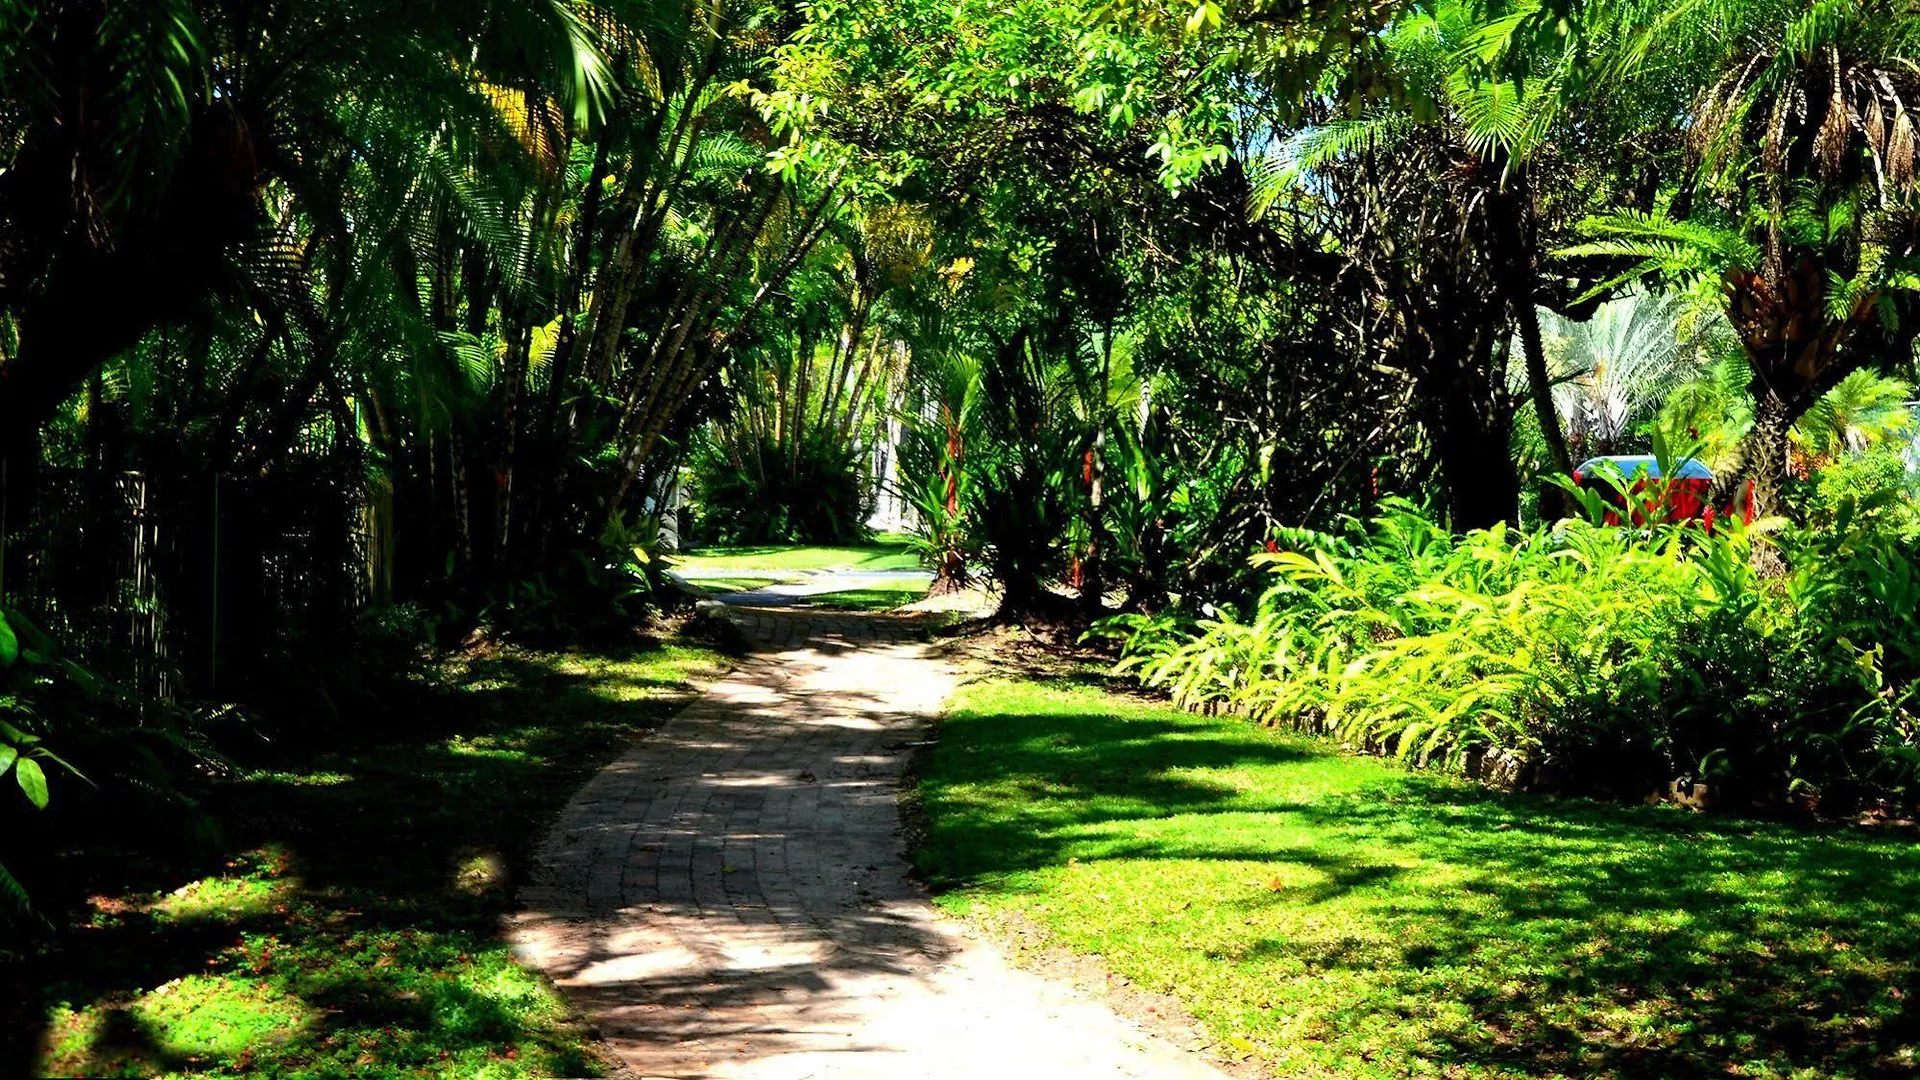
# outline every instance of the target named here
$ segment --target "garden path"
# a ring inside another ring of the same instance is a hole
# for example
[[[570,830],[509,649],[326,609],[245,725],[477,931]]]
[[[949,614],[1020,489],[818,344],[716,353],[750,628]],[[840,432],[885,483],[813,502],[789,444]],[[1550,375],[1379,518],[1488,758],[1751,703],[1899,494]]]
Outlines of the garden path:
[[[632,1070],[642,1077],[864,1080],[930,1078],[1218,1078],[1222,1075],[1192,1055],[1131,1025],[1090,995],[1012,967],[994,947],[935,911],[903,859],[897,796],[906,764],[958,676],[921,642],[911,621],[882,617],[734,608],[735,619],[758,644],[754,655],[680,715],[643,739],[577,793],[539,853],[512,932],[521,959],[548,974]]]

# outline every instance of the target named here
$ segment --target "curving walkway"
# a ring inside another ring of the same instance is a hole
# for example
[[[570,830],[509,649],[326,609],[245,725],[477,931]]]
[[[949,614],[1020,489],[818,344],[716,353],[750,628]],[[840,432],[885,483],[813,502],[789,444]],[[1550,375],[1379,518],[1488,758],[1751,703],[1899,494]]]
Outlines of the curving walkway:
[[[1204,1062],[1124,1022],[1094,998],[1011,967],[995,949],[938,915],[907,875],[896,798],[903,768],[957,676],[919,643],[912,624],[886,617],[735,611],[761,649],[732,675],[597,776],[572,800],[541,850],[511,931],[521,959],[549,975],[634,1072],[643,1077],[808,1078],[1219,1078]]]

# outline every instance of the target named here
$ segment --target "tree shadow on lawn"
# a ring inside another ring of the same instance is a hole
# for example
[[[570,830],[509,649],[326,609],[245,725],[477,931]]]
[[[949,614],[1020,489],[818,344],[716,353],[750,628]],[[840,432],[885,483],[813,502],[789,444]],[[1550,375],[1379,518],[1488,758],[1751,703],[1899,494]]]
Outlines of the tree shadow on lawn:
[[[919,864],[935,884],[1047,895],[1091,922],[1111,919],[1111,937],[1190,934],[1213,941],[1206,955],[1307,1009],[1322,1008],[1327,977],[1346,989],[1329,1023],[1380,1020],[1387,1033],[1350,1067],[1368,1075],[1489,1070],[1496,1074],[1696,1077],[1742,1075],[1916,1076],[1920,1022],[1911,1003],[1920,991],[1920,852],[1909,835],[1801,828],[1702,816],[1680,810],[1506,794],[1339,753],[1331,744],[1267,732],[1242,722],[1101,701],[1082,691],[1054,691],[1081,708],[997,708],[994,698],[954,718],[922,775],[930,831]],[[1102,890],[1186,894],[1205,915],[1159,914],[1143,921],[1075,905],[1073,873],[1096,877]],[[1273,865],[1270,884],[1203,870],[1221,863]],[[1254,1010],[1256,1002],[1226,1002],[1226,1012]],[[1135,959],[1151,974],[1152,946]]]
[[[186,976],[208,976],[270,991],[318,1018],[305,1030],[246,1057],[259,1067],[351,1067],[369,1057],[385,1068],[445,1066],[451,1061],[574,1075],[591,1067],[555,1003],[509,963],[498,927],[530,850],[572,791],[638,734],[672,714],[693,692],[685,679],[712,665],[698,654],[642,654],[603,664],[590,656],[568,671],[551,655],[513,654],[475,662],[460,684],[431,690],[374,724],[340,732],[325,753],[299,754],[210,791],[203,802],[224,839],[217,852],[143,853],[146,864],[173,866],[173,882],[128,881],[138,891],[109,899],[107,915],[66,935],[54,952],[5,974],[21,1000],[3,1012],[27,1019],[0,1039],[0,1075],[31,1075],[50,1009],[64,1002],[83,1015],[50,1036],[88,1044],[58,1061],[63,1071],[148,1073],[184,1062],[178,1047],[131,1011],[155,987]],[[169,911],[167,889],[210,873],[263,890],[267,902],[185,918]]]
[[[921,788],[931,838],[917,854],[917,871],[937,887],[956,886],[980,879],[1053,866],[1065,861],[1071,827],[1218,810],[1241,800],[1239,791],[1204,775],[1205,770],[1304,760],[1304,750],[1262,738],[1195,737],[1200,728],[1176,721],[1092,714],[1071,717],[1071,726],[1051,726],[1035,722],[1061,718],[1011,715],[969,715],[965,740],[940,740],[940,782]]]
[[[1683,811],[1502,795],[1413,779],[1401,785],[1406,803],[1347,803],[1307,809],[1301,816],[1314,825],[1367,844],[1399,844],[1420,859],[1467,871],[1458,886],[1382,898],[1373,907],[1402,943],[1377,959],[1411,970],[1417,992],[1450,995],[1469,1010],[1473,1022],[1436,1035],[1423,1052],[1440,1061],[1530,1072],[1679,1077],[1723,1076],[1738,1066],[1757,1073],[1916,1076],[1920,1021],[1911,1004],[1920,987],[1919,852],[1910,838],[1697,818]],[[1407,815],[1443,811],[1446,822],[1405,835]]]

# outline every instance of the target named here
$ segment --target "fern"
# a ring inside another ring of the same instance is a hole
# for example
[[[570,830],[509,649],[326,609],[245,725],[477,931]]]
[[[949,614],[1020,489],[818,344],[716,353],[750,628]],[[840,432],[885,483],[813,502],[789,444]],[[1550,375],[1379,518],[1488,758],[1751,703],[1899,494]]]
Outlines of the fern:
[[[1118,667],[1190,707],[1231,709],[1261,722],[1328,732],[1358,749],[1463,772],[1497,761],[1506,782],[1553,782],[1602,787],[1738,767],[1752,778],[1787,765],[1820,732],[1851,724],[1874,690],[1832,618],[1841,597],[1874,596],[1871,615],[1849,617],[1847,633],[1885,635],[1920,592],[1914,556],[1877,547],[1869,559],[1806,554],[1795,582],[1781,589],[1764,583],[1752,569],[1748,535],[1736,528],[1707,533],[1694,524],[1628,531],[1575,520],[1524,533],[1502,527],[1454,538],[1408,506],[1391,505],[1348,546],[1325,544],[1255,558],[1275,580],[1249,620],[1225,611],[1205,620],[1135,619],[1106,625],[1124,644]],[[1728,705],[1776,664],[1825,673],[1795,690],[1790,721],[1776,720],[1771,706]],[[1914,731],[1902,728],[1890,743],[1847,765],[1907,784]],[[1699,725],[1731,708],[1746,743],[1729,753],[1720,729]],[[1631,496],[1656,505],[1665,497],[1656,487]],[[1596,520],[1614,509],[1596,498],[1591,509]],[[1904,629],[1893,636],[1904,645],[1917,637]]]

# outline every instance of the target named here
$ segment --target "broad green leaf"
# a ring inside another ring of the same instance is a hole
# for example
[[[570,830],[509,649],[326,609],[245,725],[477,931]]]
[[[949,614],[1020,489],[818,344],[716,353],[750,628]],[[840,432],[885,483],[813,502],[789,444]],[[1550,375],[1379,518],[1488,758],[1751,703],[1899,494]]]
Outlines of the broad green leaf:
[[[18,784],[24,794],[36,807],[44,809],[48,803],[48,788],[44,773],[40,765],[30,758],[22,758],[17,761],[15,771]]]

